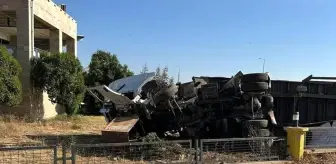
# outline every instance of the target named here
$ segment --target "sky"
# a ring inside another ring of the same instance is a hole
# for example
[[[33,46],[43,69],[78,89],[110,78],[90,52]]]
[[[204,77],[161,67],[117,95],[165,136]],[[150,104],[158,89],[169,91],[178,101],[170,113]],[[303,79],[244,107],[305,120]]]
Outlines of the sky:
[[[170,75],[176,79],[180,69],[181,82],[191,81],[191,76],[220,76],[229,77],[240,71],[246,73],[263,72],[263,59],[265,59],[265,72],[270,72],[271,79],[288,80],[301,80],[310,75],[319,76],[336,76],[336,1],[331,0],[230,0],[104,0],[91,1],[87,0],[58,0],[53,0],[58,4],[63,3],[67,5],[67,12],[78,22],[78,33],[85,36],[85,39],[78,42],[78,57],[85,68],[90,62],[91,56],[97,49],[106,50],[117,55],[122,64],[127,64],[132,71],[138,74],[146,63],[150,71],[155,71],[157,66],[168,66]]]

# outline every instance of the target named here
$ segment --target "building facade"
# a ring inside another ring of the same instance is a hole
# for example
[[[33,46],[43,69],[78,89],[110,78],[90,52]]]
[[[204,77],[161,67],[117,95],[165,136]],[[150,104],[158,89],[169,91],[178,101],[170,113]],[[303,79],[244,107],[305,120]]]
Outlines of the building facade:
[[[38,93],[31,87],[30,80],[30,59],[43,51],[54,53],[64,52],[77,56],[77,41],[82,38],[77,35],[77,23],[66,11],[66,5],[58,5],[50,0],[0,0],[0,44],[7,46],[9,50],[21,65],[23,69],[21,77],[23,92],[23,102],[18,106],[13,108],[1,107],[0,112],[8,112],[18,114],[22,116],[33,116],[39,118],[50,118],[62,112],[58,106],[50,102],[46,93]]]

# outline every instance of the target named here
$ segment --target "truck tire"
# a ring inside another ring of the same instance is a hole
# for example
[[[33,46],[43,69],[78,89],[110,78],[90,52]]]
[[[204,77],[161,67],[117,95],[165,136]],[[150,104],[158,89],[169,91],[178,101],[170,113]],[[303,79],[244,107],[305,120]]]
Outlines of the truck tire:
[[[226,119],[222,119],[221,122],[221,135],[222,137],[226,137],[228,134],[228,130],[229,132],[228,127],[228,120]]]
[[[249,74],[246,74],[242,76],[241,83],[247,83],[262,82],[267,82],[269,79],[269,75],[265,73],[253,73]]]
[[[268,120],[264,119],[259,119],[261,120],[246,120],[242,122],[241,123],[241,131],[242,137],[254,137],[258,136],[263,135],[263,136],[268,135],[268,132],[264,132],[268,130],[269,129],[266,129],[268,125]]]
[[[264,119],[259,119],[261,120],[247,120],[245,121],[247,126],[252,126],[258,128],[267,128],[268,126],[268,120]]]
[[[266,129],[259,129],[259,130],[258,134],[259,132],[258,137],[267,137],[271,136],[271,134],[270,130]]]
[[[178,89],[176,85],[172,85],[168,86],[168,88],[166,88],[160,91],[156,94],[153,97],[154,102],[157,103],[164,101],[175,95],[177,93]]]
[[[265,90],[269,89],[268,83],[266,82],[255,82],[253,83],[245,83],[241,85],[241,90],[245,92],[258,92],[267,91]]]
[[[169,85],[168,88],[162,93],[168,97],[171,97],[175,95],[178,91],[178,87],[176,85],[172,84],[173,85]]]
[[[263,95],[261,100],[262,104],[262,106],[268,109],[272,109],[274,106],[274,100],[273,96],[269,95]]]
[[[246,129],[245,136],[243,137],[270,137],[271,135],[271,134],[270,130],[266,129],[263,129],[256,128],[252,129]]]

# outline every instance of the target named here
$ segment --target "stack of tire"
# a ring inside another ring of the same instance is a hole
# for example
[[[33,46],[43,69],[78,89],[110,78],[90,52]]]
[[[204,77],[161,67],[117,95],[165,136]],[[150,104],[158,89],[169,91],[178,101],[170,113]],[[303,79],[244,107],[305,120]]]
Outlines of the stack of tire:
[[[269,129],[268,128],[268,120],[264,119],[258,119],[254,120],[244,120],[242,123],[243,137],[269,137],[271,134]]]
[[[263,92],[269,89],[269,83],[270,79],[268,74],[264,73],[253,73],[249,74],[246,74],[242,76],[241,81],[241,90],[244,92]]]
[[[264,73],[253,73],[249,74],[246,74],[242,76],[241,81],[241,90],[245,93],[252,93],[250,92],[257,93],[261,93],[267,91],[269,88],[269,84],[270,78],[268,74]],[[268,128],[267,130],[268,124],[268,120],[266,119],[257,119],[255,120],[244,120],[242,123],[243,136],[246,137],[265,137],[270,136],[270,132]]]
[[[172,84],[173,85],[170,85],[166,88],[162,89],[153,96],[153,100],[155,104],[157,104],[163,101],[166,101],[170,99],[168,98],[172,98],[178,91],[178,87],[176,85]]]

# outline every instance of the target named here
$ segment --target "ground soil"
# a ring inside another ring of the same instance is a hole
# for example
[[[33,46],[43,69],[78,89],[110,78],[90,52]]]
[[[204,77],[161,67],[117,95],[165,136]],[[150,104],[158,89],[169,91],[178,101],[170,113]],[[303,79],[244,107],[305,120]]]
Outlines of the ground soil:
[[[106,123],[103,116],[75,116],[69,117],[62,115],[55,118],[48,120],[37,122],[27,122],[23,120],[19,120],[12,116],[4,116],[0,117],[0,145],[5,145],[10,144],[15,145],[27,143],[40,143],[40,141],[31,139],[31,138],[27,136],[34,135],[78,135],[100,135],[102,130],[106,125]],[[306,154],[303,160],[297,161],[291,161],[289,162],[285,161],[279,163],[293,164],[336,164],[336,153],[324,153],[322,154]],[[265,163],[278,163],[280,162],[262,162]],[[21,159],[27,159],[23,155]],[[124,162],[118,161],[119,164]],[[7,155],[1,154],[5,157]],[[6,161],[3,158],[2,161]],[[132,163],[130,162],[125,162],[126,163]],[[27,154],[24,155],[27,156]]]
[[[106,125],[106,123],[103,116],[75,116],[69,117],[62,115],[52,119],[36,122],[31,123],[23,120],[16,119],[12,116],[4,116],[0,117],[0,144],[19,144],[31,142],[37,142],[34,140],[27,136],[34,135],[69,135],[100,135],[102,130]]]
[[[293,162],[291,163],[300,164],[336,164],[336,153],[326,153],[324,154],[306,154],[304,158],[302,160]]]

